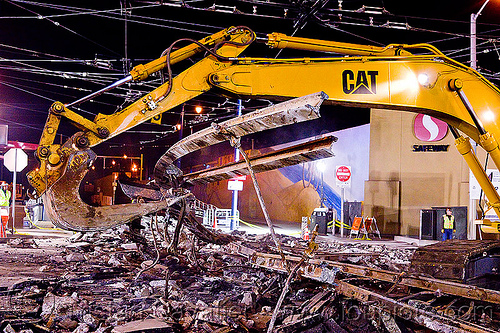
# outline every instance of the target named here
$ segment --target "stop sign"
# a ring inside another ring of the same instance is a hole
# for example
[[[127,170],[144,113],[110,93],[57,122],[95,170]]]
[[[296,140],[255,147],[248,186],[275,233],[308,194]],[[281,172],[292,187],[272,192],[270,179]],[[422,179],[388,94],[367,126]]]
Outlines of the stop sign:
[[[18,148],[12,148],[4,154],[4,165],[9,171],[14,172],[19,172],[21,171],[27,166],[28,162],[28,156],[22,149]]]
[[[336,176],[338,181],[342,182],[346,182],[350,179],[351,175],[351,172],[350,167],[346,166],[338,166],[336,170]]]

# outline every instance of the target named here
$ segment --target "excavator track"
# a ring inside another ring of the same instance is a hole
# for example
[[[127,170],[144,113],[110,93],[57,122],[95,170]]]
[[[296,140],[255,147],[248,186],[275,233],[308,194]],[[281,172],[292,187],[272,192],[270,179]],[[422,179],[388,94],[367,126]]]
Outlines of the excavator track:
[[[492,289],[500,290],[500,242],[495,240],[450,240],[443,242],[439,242],[431,245],[420,247],[413,255],[409,271],[412,273],[423,274],[437,278],[475,285]]]

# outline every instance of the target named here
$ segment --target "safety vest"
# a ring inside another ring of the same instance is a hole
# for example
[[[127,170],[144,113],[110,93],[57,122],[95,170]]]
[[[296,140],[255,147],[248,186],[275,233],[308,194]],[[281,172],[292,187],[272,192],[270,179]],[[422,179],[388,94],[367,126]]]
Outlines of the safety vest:
[[[10,195],[11,197],[10,191],[6,190],[0,189],[0,206],[9,206],[9,205]]]
[[[446,229],[453,229],[454,227],[454,216],[443,215],[443,221],[444,219],[443,228]]]

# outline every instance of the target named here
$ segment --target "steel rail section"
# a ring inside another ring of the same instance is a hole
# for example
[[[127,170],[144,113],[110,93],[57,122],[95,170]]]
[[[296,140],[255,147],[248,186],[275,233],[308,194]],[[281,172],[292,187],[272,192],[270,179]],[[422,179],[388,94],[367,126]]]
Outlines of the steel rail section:
[[[496,304],[500,304],[500,292],[498,291],[433,278],[429,277],[389,271],[350,264],[318,259],[311,259],[302,269],[302,276],[316,280],[323,281],[331,275],[332,270],[343,273],[394,283],[401,285],[434,291],[439,291],[445,294],[467,298]],[[246,249],[242,249],[240,253],[250,258],[250,262],[255,265],[260,267],[286,271],[282,265],[280,255],[261,253]],[[301,257],[293,256],[286,256],[287,260],[295,262],[299,261]]]
[[[319,118],[319,107],[328,96],[323,92],[317,93],[293,99],[231,119],[204,129],[181,140],[169,148],[165,154],[159,159],[154,168],[154,176],[156,181],[159,186],[167,188],[179,185],[182,181],[182,171],[173,163],[181,157],[198,150],[228,140],[227,135],[221,133],[221,129],[230,134],[236,137],[240,137],[250,134],[291,124]]]
[[[421,309],[392,299],[371,291],[340,280],[335,282],[335,290],[344,296],[358,300],[364,303],[375,303],[370,306],[375,307],[381,317],[386,313],[405,319],[437,332],[470,333],[470,332],[481,333],[493,333],[497,331],[490,329],[471,323],[465,322],[459,319],[450,318]]]
[[[330,136],[324,138],[304,143],[262,155],[250,157],[250,161],[253,169],[256,173],[275,169],[283,167],[330,157],[334,156],[332,149],[332,144],[337,141],[336,137]],[[235,162],[222,166],[203,170],[187,174],[183,177],[187,183],[196,184],[204,184],[250,174],[245,161],[243,160],[239,162]]]
[[[467,322],[461,319],[451,318],[416,307],[410,304],[404,303],[378,293],[336,278],[336,274],[341,272],[388,282],[396,282],[400,280],[398,284],[437,291],[436,286],[444,287],[448,290],[450,295],[461,296],[471,299],[479,299],[486,302],[495,303],[495,297],[476,298],[474,293],[470,294],[471,286],[422,277],[412,277],[425,283],[421,285],[413,283],[414,280],[406,278],[401,279],[399,273],[359,266],[328,261],[311,259],[299,272],[300,276],[333,285],[337,292],[346,297],[358,300],[377,312],[379,316],[392,315],[408,320],[434,331],[439,332],[468,333],[472,332],[481,333],[492,333],[497,331]],[[232,243],[228,248],[234,252],[249,258],[251,263],[258,267],[287,274],[279,255],[257,252],[247,247]],[[302,258],[294,256],[287,256],[286,260],[297,262]],[[481,290],[485,293],[498,296],[498,292],[491,290]],[[447,294],[446,290],[439,289],[443,294]],[[445,286],[452,286],[451,290]],[[482,289],[471,287],[475,289]]]

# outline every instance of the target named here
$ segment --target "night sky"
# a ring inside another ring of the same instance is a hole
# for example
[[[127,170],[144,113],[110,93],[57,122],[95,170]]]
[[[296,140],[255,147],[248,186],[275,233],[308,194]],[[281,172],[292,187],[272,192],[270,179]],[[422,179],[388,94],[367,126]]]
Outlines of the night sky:
[[[0,2],[0,123],[9,125],[9,140],[37,143],[50,105],[55,101],[68,103],[124,77],[131,67],[157,58],[171,43],[180,38],[199,39],[232,25],[245,25],[253,29],[259,38],[274,31],[296,36],[382,46],[391,43],[431,43],[456,60],[467,64],[469,60],[469,48],[470,14],[478,11],[484,1],[384,1],[380,0],[308,1],[163,1],[163,5],[153,1],[53,1],[39,2],[10,0]],[[98,153],[117,154],[145,154],[150,161],[147,167],[152,168],[157,157],[179,138],[179,132],[172,133],[172,127],[180,121],[180,107],[163,116],[162,125],[144,124],[95,148]],[[500,1],[492,0],[487,5],[478,19],[478,67],[480,72],[497,85],[500,72],[500,42]],[[282,141],[358,125],[369,122],[369,111],[365,110],[322,107],[323,120],[280,132],[276,131],[254,139],[262,146]],[[221,97],[210,92],[185,104],[185,135],[209,125],[213,121],[221,121],[234,116],[236,112],[235,100]],[[153,78],[146,82],[122,87],[82,105],[76,111],[91,120],[97,113],[111,114],[159,85],[159,78]],[[243,55],[275,58],[279,53],[261,44],[251,46]],[[243,101],[244,113],[268,105],[268,100]],[[62,123],[58,140],[65,140],[77,130],[69,124]],[[208,119],[196,119],[193,108],[201,104]],[[297,51],[283,50],[278,57],[300,57],[305,55]],[[174,75],[191,64],[188,60],[184,65],[174,67]]]

